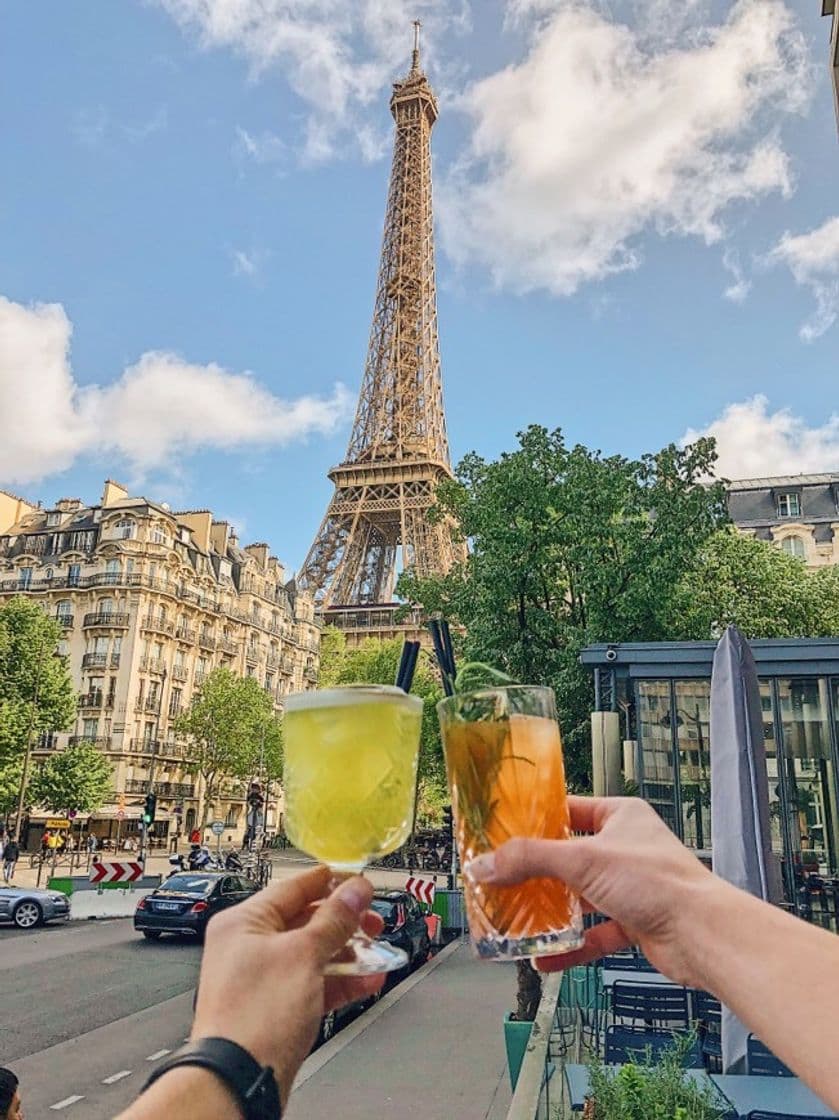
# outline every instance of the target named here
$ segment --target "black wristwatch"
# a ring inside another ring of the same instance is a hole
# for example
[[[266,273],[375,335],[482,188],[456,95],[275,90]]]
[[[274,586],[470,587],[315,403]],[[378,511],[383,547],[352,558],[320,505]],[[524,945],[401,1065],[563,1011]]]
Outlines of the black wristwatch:
[[[224,1038],[212,1037],[188,1043],[161,1063],[148,1078],[143,1091],[171,1069],[181,1066],[196,1066],[210,1070],[220,1078],[234,1095],[246,1120],[281,1120],[281,1106],[279,1090],[272,1068],[261,1066],[248,1051],[236,1043]]]

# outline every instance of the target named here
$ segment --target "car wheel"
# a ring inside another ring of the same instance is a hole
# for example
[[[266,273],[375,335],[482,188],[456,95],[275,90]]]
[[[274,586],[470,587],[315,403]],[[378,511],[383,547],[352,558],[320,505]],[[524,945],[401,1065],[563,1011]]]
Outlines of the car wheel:
[[[336,1022],[337,1018],[336,1011],[332,1010],[324,1015],[321,1021],[319,1033],[319,1039],[320,1045],[327,1042],[336,1034]]]
[[[42,920],[42,911],[38,903],[30,900],[22,900],[15,908],[13,914],[13,919],[16,926],[21,929],[30,929],[40,924]]]
[[[146,939],[155,941],[159,939],[161,935],[160,931],[144,930],[143,935]]]

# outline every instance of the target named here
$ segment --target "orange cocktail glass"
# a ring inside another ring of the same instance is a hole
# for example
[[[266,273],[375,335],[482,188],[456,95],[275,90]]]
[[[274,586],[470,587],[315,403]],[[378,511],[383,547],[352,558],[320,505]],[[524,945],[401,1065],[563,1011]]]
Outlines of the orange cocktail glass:
[[[581,946],[583,933],[579,900],[562,882],[546,879],[531,879],[511,888],[471,882],[467,863],[477,855],[496,848],[513,836],[564,840],[571,834],[561,741],[552,689],[533,686],[508,686],[452,696],[438,703],[459,856],[464,869],[464,892],[470,931],[478,955],[485,959],[508,960],[565,952]]]

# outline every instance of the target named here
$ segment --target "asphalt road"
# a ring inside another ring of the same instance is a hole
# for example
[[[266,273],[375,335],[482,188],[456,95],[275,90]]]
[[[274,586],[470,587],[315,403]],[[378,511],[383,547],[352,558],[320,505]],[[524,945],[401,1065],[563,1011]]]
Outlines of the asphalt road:
[[[190,1029],[193,995],[200,962],[201,946],[174,937],[151,943],[135,933],[130,919],[46,926],[32,932],[0,927],[0,1065],[11,1065],[21,1080],[27,1120],[67,1113],[83,1116],[85,1120],[109,1120],[136,1096],[154,1063],[183,1043]],[[403,887],[406,873],[376,870],[370,875],[376,887]],[[275,860],[274,879],[301,871],[308,859]]]

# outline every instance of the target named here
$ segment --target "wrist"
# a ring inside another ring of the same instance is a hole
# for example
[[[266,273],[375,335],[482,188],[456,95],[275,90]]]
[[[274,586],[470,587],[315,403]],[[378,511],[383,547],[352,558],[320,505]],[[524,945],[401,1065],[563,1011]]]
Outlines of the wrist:
[[[117,1120],[140,1120],[147,1115],[152,1117],[197,1115],[234,1120],[242,1120],[242,1112],[234,1094],[222,1079],[209,1070],[192,1066],[185,1066],[172,1069],[146,1089]]]
[[[753,900],[749,896],[713,874],[705,874],[687,885],[679,894],[675,911],[676,919],[673,941],[681,947],[685,976],[681,981],[689,986],[701,988],[716,994],[716,973],[720,960],[720,947],[732,925],[740,920],[739,911]]]

